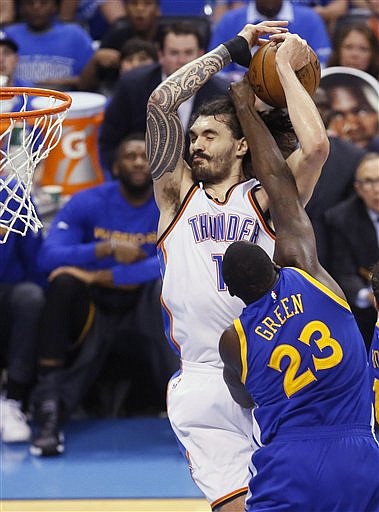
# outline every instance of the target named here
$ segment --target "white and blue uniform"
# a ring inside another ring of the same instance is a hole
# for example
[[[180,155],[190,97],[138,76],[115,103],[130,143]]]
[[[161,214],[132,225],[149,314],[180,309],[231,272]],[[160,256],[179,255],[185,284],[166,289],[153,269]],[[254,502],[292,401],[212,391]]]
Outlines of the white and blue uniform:
[[[251,442],[252,426],[251,411],[242,408],[234,402],[223,380],[222,364],[218,349],[219,339],[223,332],[241,312],[244,304],[238,297],[231,297],[222,278],[221,267],[223,255],[230,244],[237,240],[246,240],[259,244],[271,257],[274,249],[274,233],[266,223],[264,216],[255,200],[252,190],[260,184],[255,179],[231,187],[224,202],[211,199],[202,187],[195,185],[190,189],[176,217],[157,243],[163,279],[162,300],[166,334],[173,347],[180,354],[182,362],[181,372],[171,380],[168,389],[168,413],[173,429],[186,452],[194,479],[213,507],[247,491],[248,479],[248,464],[252,449]]]

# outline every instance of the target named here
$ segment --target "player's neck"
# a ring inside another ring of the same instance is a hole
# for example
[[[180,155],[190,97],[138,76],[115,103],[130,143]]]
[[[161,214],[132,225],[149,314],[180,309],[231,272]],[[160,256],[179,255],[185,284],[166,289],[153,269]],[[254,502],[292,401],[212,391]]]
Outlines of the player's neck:
[[[204,184],[204,189],[209,197],[220,202],[225,201],[227,193],[232,187],[241,182],[246,180],[242,173],[238,173],[230,176],[226,179],[220,183],[214,184]]]

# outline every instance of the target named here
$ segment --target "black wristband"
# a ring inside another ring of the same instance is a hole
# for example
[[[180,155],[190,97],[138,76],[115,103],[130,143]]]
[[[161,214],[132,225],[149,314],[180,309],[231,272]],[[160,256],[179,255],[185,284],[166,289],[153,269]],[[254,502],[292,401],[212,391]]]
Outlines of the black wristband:
[[[231,57],[232,61],[236,63],[245,67],[249,67],[250,62],[251,58],[251,52],[249,48],[247,40],[241,36],[237,36],[232,39],[222,44],[227,48],[227,49]]]

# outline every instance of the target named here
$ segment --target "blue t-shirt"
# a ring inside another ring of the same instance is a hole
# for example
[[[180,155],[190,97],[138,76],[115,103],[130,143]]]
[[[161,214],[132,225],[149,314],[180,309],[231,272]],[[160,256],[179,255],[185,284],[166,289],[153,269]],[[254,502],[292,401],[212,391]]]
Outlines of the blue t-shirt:
[[[205,14],[204,8],[205,4],[211,4],[212,2],[204,0],[160,0],[160,10],[163,15],[177,15],[196,16]]]
[[[42,273],[38,270],[37,260],[42,242],[42,235],[40,230],[36,233],[29,228],[23,237],[20,233],[10,232],[5,243],[0,243],[0,282],[8,284],[16,284],[23,281],[33,281],[43,285],[44,282]],[[16,185],[15,181],[12,181],[3,189],[3,179],[0,177],[0,220],[9,226],[12,216],[10,212],[14,212],[18,210],[20,206],[20,200],[12,199],[6,203],[9,194],[7,189],[13,189]],[[25,231],[25,223],[18,218],[14,223],[13,228],[21,232]],[[0,226],[0,239],[3,239],[6,232],[4,228]],[[27,216],[25,208],[21,208],[19,214]],[[18,197],[22,198],[22,193],[20,190]],[[6,204],[6,208],[2,205]]]
[[[7,26],[5,30],[8,36],[19,45],[19,61],[15,73],[15,78],[35,84],[49,80],[78,76],[93,54],[92,41],[87,32],[77,24],[55,22],[49,30],[40,33],[31,31],[25,23],[18,23]]]
[[[160,272],[156,249],[157,231],[159,212],[153,196],[144,204],[138,207],[130,205],[120,192],[120,185],[118,181],[113,181],[76,193],[55,217],[43,244],[40,256],[40,264],[43,271],[49,272],[60,266],[76,266],[89,270],[112,269],[113,279],[115,285],[139,284],[160,278]],[[95,249],[96,244],[103,240],[108,240],[112,237],[121,240],[138,242],[147,255],[146,259],[130,264],[120,264],[112,256],[100,259],[96,258]]]

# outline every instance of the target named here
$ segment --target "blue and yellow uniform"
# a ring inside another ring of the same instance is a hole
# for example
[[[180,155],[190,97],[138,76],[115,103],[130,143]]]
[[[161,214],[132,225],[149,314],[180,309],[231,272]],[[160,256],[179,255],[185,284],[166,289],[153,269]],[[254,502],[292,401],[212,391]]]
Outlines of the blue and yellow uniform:
[[[356,323],[347,303],[305,272],[294,268],[282,268],[276,286],[259,300],[247,306],[234,324],[240,338],[242,362],[242,380],[257,405],[253,413],[256,421],[254,437],[260,448],[253,454],[250,468],[252,476],[247,501],[247,510],[342,512],[379,511],[379,449],[372,432],[372,410],[366,349]]]
[[[369,361],[370,377],[372,393],[372,399],[374,407],[375,419],[377,424],[379,424],[379,319],[376,324],[369,353]]]

